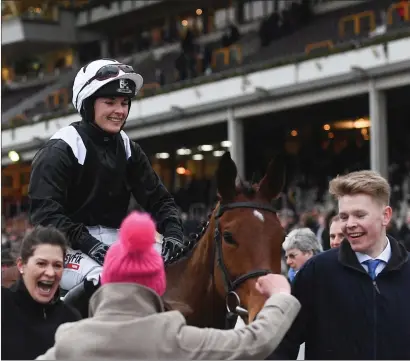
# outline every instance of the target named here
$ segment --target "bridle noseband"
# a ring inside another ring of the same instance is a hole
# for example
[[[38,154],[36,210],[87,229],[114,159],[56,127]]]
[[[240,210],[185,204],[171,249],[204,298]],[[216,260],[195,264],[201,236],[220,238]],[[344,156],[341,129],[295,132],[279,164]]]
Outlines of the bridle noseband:
[[[246,317],[248,316],[248,311],[242,307],[238,294],[235,292],[238,287],[248,280],[272,273],[272,271],[270,270],[257,269],[240,276],[233,280],[224,262],[222,248],[222,241],[220,225],[220,218],[225,212],[234,209],[245,208],[268,211],[276,214],[276,210],[271,206],[253,202],[239,202],[220,205],[215,216],[216,225],[215,223],[213,254],[211,265],[211,274],[213,286],[215,290],[215,277],[214,273],[215,259],[219,268],[221,269],[225,292],[226,292],[226,306],[228,312],[226,322],[226,328],[234,328],[238,315]],[[237,305],[232,310],[229,304],[229,297],[233,297]]]

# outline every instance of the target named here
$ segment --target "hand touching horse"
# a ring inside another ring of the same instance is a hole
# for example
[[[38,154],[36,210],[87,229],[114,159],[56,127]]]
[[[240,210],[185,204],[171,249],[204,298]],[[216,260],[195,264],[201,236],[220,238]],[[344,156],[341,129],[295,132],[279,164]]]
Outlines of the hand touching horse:
[[[285,168],[283,160],[277,158],[269,164],[267,171],[260,183],[255,185],[245,185],[242,181],[237,185],[237,169],[228,152],[221,158],[217,174],[217,182],[220,199],[194,248],[184,257],[166,266],[168,288],[164,298],[171,308],[178,309],[185,315],[188,324],[200,327],[209,327],[220,328],[233,327],[233,322],[225,323],[229,314],[227,307],[236,314],[241,315],[246,323],[253,320],[261,309],[265,299],[255,291],[255,282],[259,276],[272,272],[281,273],[281,247],[284,237],[284,232],[275,211],[271,206],[272,200],[280,194],[284,185],[285,177]]]

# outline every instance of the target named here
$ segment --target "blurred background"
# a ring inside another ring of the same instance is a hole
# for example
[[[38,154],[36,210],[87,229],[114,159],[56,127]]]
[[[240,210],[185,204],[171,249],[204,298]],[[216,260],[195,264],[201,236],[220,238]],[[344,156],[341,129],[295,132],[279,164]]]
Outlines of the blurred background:
[[[8,267],[23,235],[31,227],[27,218],[27,193],[31,160],[36,152],[56,129],[79,119],[71,103],[71,89],[75,75],[81,66],[100,57],[114,58],[131,65],[144,77],[144,87],[133,103],[132,111],[141,106],[155,108],[157,103],[178,95],[185,89],[195,89],[198,98],[213,91],[212,84],[241,76],[241,86],[246,89],[248,75],[269,69],[301,64],[312,59],[324,59],[315,64],[320,71],[329,57],[376,45],[381,46],[387,56],[387,47],[391,42],[410,37],[409,1],[365,0],[195,0],[185,1],[89,0],[45,1],[2,1],[2,50],[1,54],[2,118],[2,266]],[[355,91],[355,78],[348,78],[353,90],[333,98],[317,96],[308,103],[299,101],[272,110],[274,105],[302,92],[294,88],[275,94],[264,88],[258,90],[257,96],[209,103],[206,108],[192,107],[192,113],[177,106],[160,114],[152,113],[150,117],[129,117],[126,132],[143,147],[158,174],[174,196],[184,218],[186,234],[195,231],[215,204],[216,187],[213,176],[223,150],[231,150],[239,163],[242,176],[257,182],[263,175],[269,158],[277,152],[286,152],[290,174],[286,188],[277,203],[282,223],[286,229],[307,226],[321,239],[325,249],[329,248],[328,223],[336,208],[327,191],[328,181],[338,174],[371,167],[371,154],[377,154],[378,140],[388,156],[380,163],[393,189],[392,202],[395,212],[389,233],[410,245],[410,141],[410,124],[408,114],[410,54],[394,70],[401,80],[384,88],[382,118],[386,125],[371,148],[371,110],[378,102],[371,91]],[[236,107],[242,107],[241,122],[232,122]],[[359,81],[371,75],[359,67]],[[331,81],[325,85],[334,91],[339,86]],[[309,80],[302,91],[309,93]]]

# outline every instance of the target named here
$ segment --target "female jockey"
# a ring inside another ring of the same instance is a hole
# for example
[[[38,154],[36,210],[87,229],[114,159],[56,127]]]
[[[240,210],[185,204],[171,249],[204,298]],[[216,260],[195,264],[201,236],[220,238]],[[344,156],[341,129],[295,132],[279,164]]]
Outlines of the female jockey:
[[[72,248],[66,255],[64,275],[60,286],[65,290],[69,290],[87,278],[98,282],[105,255],[109,247],[117,238],[117,231],[127,214],[131,193],[142,207],[153,215],[157,222],[158,231],[163,235],[162,255],[166,261],[184,247],[182,223],[174,200],[152,168],[147,157],[138,144],[131,140],[122,129],[129,114],[132,100],[143,85],[143,78],[132,67],[111,59],[101,59],[92,62],[81,68],[77,74],[73,87],[73,104],[82,117],[81,121],[75,122],[57,131],[39,151],[33,159],[29,191],[31,222],[35,225],[53,225],[66,234]]]

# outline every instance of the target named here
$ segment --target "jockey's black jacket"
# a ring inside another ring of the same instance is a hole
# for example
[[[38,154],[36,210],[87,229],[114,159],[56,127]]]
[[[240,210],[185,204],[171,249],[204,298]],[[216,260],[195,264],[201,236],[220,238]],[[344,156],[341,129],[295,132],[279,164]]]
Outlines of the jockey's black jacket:
[[[118,229],[127,214],[131,193],[142,207],[151,214],[157,223],[158,231],[166,237],[173,237],[183,240],[182,225],[175,202],[153,169],[146,155],[138,144],[130,140],[123,131],[114,135],[106,133],[93,124],[81,120],[59,130],[36,154],[33,160],[28,194],[30,202],[30,221],[36,225],[53,225],[65,233],[73,248],[87,253],[95,243],[95,239],[89,233],[86,227],[99,225]]]

